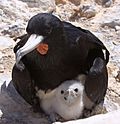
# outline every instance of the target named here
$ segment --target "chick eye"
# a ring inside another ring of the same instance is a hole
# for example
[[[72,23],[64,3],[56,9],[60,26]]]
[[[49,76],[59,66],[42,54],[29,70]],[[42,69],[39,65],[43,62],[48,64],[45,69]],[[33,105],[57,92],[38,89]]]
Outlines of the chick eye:
[[[61,94],[65,93],[63,92],[65,91],[61,90]]]
[[[73,90],[76,92],[78,92],[78,88],[77,88]]]

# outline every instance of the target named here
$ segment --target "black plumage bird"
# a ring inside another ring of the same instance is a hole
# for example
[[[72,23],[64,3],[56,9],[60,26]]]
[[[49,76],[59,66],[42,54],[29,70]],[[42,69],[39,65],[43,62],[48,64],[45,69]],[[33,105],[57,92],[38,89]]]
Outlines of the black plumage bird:
[[[106,66],[109,60],[109,52],[101,41],[94,35],[89,31],[75,26],[70,23],[62,21],[55,16],[51,14],[47,13],[41,13],[32,17],[29,21],[26,29],[27,33],[23,36],[21,38],[20,42],[18,42],[14,49],[16,56],[16,63],[13,69],[12,78],[14,84],[19,93],[23,96],[25,100],[31,104],[36,104],[35,97],[35,87],[46,91],[50,89],[52,90],[60,85],[64,81],[74,79],[80,74],[86,74],[87,78],[85,84],[85,91],[88,97],[92,102],[97,103],[103,100],[107,89],[108,80],[108,76]],[[103,50],[107,51],[104,56]]]

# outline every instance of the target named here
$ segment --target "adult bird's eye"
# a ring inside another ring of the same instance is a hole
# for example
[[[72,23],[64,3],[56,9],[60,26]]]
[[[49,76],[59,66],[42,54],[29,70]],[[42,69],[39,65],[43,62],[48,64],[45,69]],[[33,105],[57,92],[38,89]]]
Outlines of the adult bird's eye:
[[[65,93],[63,92],[65,91],[61,90],[61,94]]]
[[[53,30],[49,27],[45,29],[45,33],[48,34],[50,34],[52,31]]]
[[[78,92],[78,88],[77,88],[73,90],[76,92]]]

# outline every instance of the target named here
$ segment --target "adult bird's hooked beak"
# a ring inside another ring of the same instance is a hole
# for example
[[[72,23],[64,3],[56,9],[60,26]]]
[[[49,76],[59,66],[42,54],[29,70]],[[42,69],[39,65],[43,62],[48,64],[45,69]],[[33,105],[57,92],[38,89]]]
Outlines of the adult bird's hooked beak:
[[[20,61],[22,58],[24,56],[33,50],[43,41],[44,37],[40,35],[32,34],[27,41],[24,46],[17,50],[16,55],[16,66],[21,70],[25,69],[24,68],[23,66],[25,65],[21,62]]]

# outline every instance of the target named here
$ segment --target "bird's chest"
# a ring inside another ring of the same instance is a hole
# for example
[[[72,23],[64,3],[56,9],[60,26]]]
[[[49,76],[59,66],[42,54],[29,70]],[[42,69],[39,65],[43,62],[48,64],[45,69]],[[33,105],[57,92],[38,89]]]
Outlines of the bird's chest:
[[[53,89],[60,85],[60,83],[66,80],[72,79],[75,78],[80,72],[78,71],[83,69],[79,69],[83,66],[79,66],[78,63],[77,58],[74,58],[74,56],[70,57],[70,54],[61,51],[59,52],[56,51],[56,53],[52,53],[52,52],[47,54],[47,55],[42,56],[42,55],[32,53],[30,54],[26,57],[27,61],[26,60],[23,62],[28,62],[24,64],[28,67],[31,74],[31,76],[35,81],[36,83],[41,89]],[[35,50],[34,52],[36,52]],[[32,59],[31,57],[32,55]],[[47,85],[47,88],[46,87]]]
[[[55,88],[57,86],[62,82],[66,80],[72,79],[76,77],[78,75],[79,71],[73,66],[69,65],[65,63],[61,60],[62,61],[60,61],[57,63],[49,63],[49,65],[48,65],[44,68],[41,69],[41,73],[42,77],[41,76],[42,81],[46,83],[48,87],[50,84],[50,86],[54,85],[53,87]]]
[[[57,106],[60,106],[55,108],[56,109],[56,113],[58,114],[66,120],[76,119],[80,117],[82,114],[83,108],[83,104],[81,104],[81,102],[76,103],[71,106],[63,104],[60,103],[62,102],[57,102]]]

